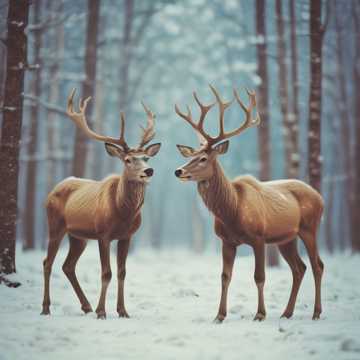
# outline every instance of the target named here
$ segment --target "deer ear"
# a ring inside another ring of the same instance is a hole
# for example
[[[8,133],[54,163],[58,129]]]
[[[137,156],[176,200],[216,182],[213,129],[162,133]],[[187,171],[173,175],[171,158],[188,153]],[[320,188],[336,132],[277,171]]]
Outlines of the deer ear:
[[[119,146],[109,143],[105,143],[105,147],[107,152],[110,156],[116,157],[120,157],[121,158],[125,155],[125,151]]]
[[[220,155],[225,154],[228,150],[229,144],[229,140],[226,141],[216,145],[214,148],[215,151]]]
[[[189,157],[194,156],[195,152],[195,149],[189,146],[182,145],[178,145],[178,144],[176,145],[181,154],[185,157]]]
[[[161,145],[161,143],[154,143],[156,144],[149,145],[145,150],[146,155],[150,156],[148,157],[152,157],[154,156],[159,152]]]

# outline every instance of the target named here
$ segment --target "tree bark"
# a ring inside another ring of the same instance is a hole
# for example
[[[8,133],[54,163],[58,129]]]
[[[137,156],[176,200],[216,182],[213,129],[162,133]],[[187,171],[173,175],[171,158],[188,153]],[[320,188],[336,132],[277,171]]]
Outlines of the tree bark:
[[[310,3],[310,84],[309,107],[308,141],[308,172],[310,185],[311,185],[321,193],[321,176],[322,170],[321,147],[321,128],[322,82],[322,46],[324,30],[321,21],[321,16],[322,0],[311,0]]]
[[[132,35],[134,4],[134,0],[125,0],[124,5],[124,17],[123,40],[121,50],[122,65],[120,71],[120,86],[119,103],[121,111],[126,111],[128,104],[129,80],[129,76],[132,48]]]
[[[100,0],[88,0],[88,8],[87,25],[86,38],[85,61],[85,79],[82,85],[82,98],[86,98],[94,95],[95,87],[96,73],[97,46],[99,17],[100,7]],[[88,147],[88,140],[87,138],[80,129],[76,128],[76,132],[74,150],[74,157],[72,170],[73,176],[82,177],[85,175]],[[88,113],[91,113],[92,104],[91,101],[88,105]],[[92,127],[92,121],[88,120],[89,126]]]
[[[353,13],[355,32],[354,41],[355,52],[353,73],[354,81],[354,94],[356,94],[356,98],[354,102],[355,135],[356,139],[354,152],[356,161],[354,161],[354,171],[353,192],[354,196],[353,200],[352,215],[354,224],[360,224],[360,158],[359,160],[360,152],[360,59],[360,5],[358,1],[353,1]],[[353,231],[351,240],[352,252],[360,252],[360,237],[357,229],[353,228]]]
[[[269,180],[271,175],[270,150],[270,133],[268,103],[269,103],[268,88],[267,54],[267,48],[266,17],[266,0],[256,0],[256,14],[255,16],[257,40],[257,74],[261,80],[260,86],[258,86],[260,115],[262,120],[261,125],[258,129],[258,137],[260,161],[260,179],[263,181]],[[274,247],[267,247],[267,261],[269,266],[275,266],[279,265],[279,259],[278,250]]]
[[[352,182],[352,172],[353,174],[352,165],[351,138],[350,131],[351,122],[350,118],[346,85],[346,74],[344,70],[345,66],[344,61],[344,43],[346,44],[343,34],[343,24],[340,23],[338,3],[336,0],[335,5],[335,28],[336,50],[336,55],[335,53],[337,67],[336,71],[337,79],[337,87],[339,94],[339,96],[336,102],[340,117],[339,131],[340,131],[341,146],[342,164],[343,170],[346,177],[344,182],[345,190],[345,196],[342,200],[344,203],[348,216],[345,217],[347,223],[343,224],[343,229],[348,226],[350,227],[350,238],[357,227],[354,223],[352,213],[354,195],[352,191],[348,191],[348,189],[353,189]],[[342,236],[345,237],[344,230]]]
[[[291,26],[290,31],[291,53],[291,80],[293,92],[292,95],[292,105],[291,114],[289,114],[289,127],[290,133],[291,151],[291,155],[289,167],[289,176],[293,178],[299,178],[300,163],[299,144],[298,135],[299,137],[299,109],[298,104],[299,92],[298,69],[297,50],[296,27],[296,10],[295,8],[296,4],[296,0],[290,0],[290,22]]]
[[[288,177],[292,177],[291,170],[291,161],[293,153],[291,141],[291,127],[289,119],[288,102],[287,74],[286,59],[286,54],[285,45],[286,47],[284,32],[284,22],[282,12],[282,0],[276,0],[276,4],[275,8],[276,14],[277,42],[277,53],[278,75],[278,80],[279,84],[278,91],[283,124],[284,147],[286,176]]]
[[[21,135],[23,100],[22,95],[24,87],[24,72],[27,61],[27,38],[24,31],[28,23],[29,5],[29,0],[9,1],[7,24],[8,37],[7,35],[7,69],[4,98],[2,132],[1,136],[0,155],[0,174],[1,178],[0,197],[0,272],[8,274],[16,271],[15,260],[16,228],[17,210],[18,173],[19,167],[19,154]]]
[[[266,19],[265,6],[266,5],[264,0],[256,0],[256,32],[258,40],[257,43],[257,74],[261,80],[261,82],[258,88],[259,97],[258,102],[259,109],[262,121],[260,126],[258,128],[258,137],[260,161],[260,180],[265,181],[270,179],[271,166],[270,161],[270,145],[268,101],[268,82],[267,59],[267,41],[265,19]]]
[[[62,116],[48,109],[47,116],[47,151],[48,155],[47,172],[47,190],[51,191],[55,185],[56,179],[56,175],[58,175],[58,167],[62,168],[62,160],[59,155],[59,151],[62,155],[62,149],[61,145],[62,137],[61,131],[59,127],[58,121],[62,119]],[[64,26],[62,25],[54,29],[51,29],[51,34],[49,34],[49,40],[53,55],[52,57],[48,75],[51,80],[48,91],[48,102],[51,104],[57,104],[60,98],[60,81],[59,76],[60,62],[64,55]],[[62,6],[56,5],[60,17],[62,14],[63,10]],[[51,4],[49,4],[49,11],[53,11],[56,9],[52,9]]]
[[[29,158],[27,166],[25,202],[25,209],[24,228],[25,233],[23,247],[24,250],[35,248],[35,223],[37,210],[36,201],[36,191],[37,159],[36,159],[38,132],[39,108],[39,104],[35,101],[31,106],[30,114],[29,135],[29,143],[26,151]],[[42,34],[40,29],[34,32],[34,53],[32,65],[37,65],[38,67],[32,75],[33,77],[31,87],[32,95],[37,98],[40,98],[41,94],[41,73],[42,67],[40,55],[40,52],[42,44]],[[34,9],[33,24],[39,24],[41,20],[41,0],[37,0],[34,4]]]

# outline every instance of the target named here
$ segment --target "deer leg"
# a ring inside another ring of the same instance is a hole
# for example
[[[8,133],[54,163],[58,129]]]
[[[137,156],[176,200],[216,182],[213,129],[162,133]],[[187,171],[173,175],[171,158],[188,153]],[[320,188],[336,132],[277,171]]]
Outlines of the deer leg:
[[[51,228],[51,224],[49,222],[49,233],[50,233],[48,246],[47,255],[43,262],[44,282],[44,291],[41,315],[50,315],[50,292],[49,285],[51,272],[53,263],[59,248],[59,246],[65,234],[65,226],[61,223],[57,224],[56,231]]]
[[[254,279],[256,283],[258,292],[258,306],[257,313],[254,318],[254,320],[262,321],[265,319],[266,315],[264,300],[264,295],[265,271],[265,246],[263,242],[254,245],[253,249],[255,257],[255,266]]]
[[[236,253],[236,246],[229,245],[223,242],[222,250],[223,264],[223,269],[221,277],[222,286],[221,289],[221,296],[218,313],[214,321],[214,322],[221,323],[225,318],[227,314],[227,298],[228,288],[231,280],[233,267],[234,262]]]
[[[112,275],[110,263],[110,241],[106,240],[98,240],[102,272],[101,277],[102,284],[101,288],[101,292],[98,305],[96,309],[97,317],[99,319],[105,319],[106,317],[105,306],[106,294],[108,286],[111,280]]]
[[[92,308],[87,299],[81,288],[76,276],[75,269],[77,263],[79,258],[85,249],[87,244],[87,240],[76,238],[70,235],[69,236],[69,245],[70,245],[68,254],[62,268],[65,274],[69,280],[81,304],[81,308],[85,313],[92,312]]]
[[[306,229],[304,230],[301,229],[299,234],[305,245],[310,261],[313,273],[315,285],[315,299],[314,310],[312,319],[315,320],[319,319],[322,311],[321,298],[321,283],[324,267],[324,265],[319,256],[317,247],[316,242],[316,231],[311,231]]]
[[[283,245],[279,245],[278,247],[281,254],[291,268],[293,279],[292,287],[290,297],[286,308],[281,317],[291,318],[293,314],[295,306],[297,295],[304,275],[306,270],[306,266],[302,261],[298,253],[297,248],[297,243],[296,239],[292,241]]]
[[[125,308],[124,297],[124,284],[126,273],[126,262],[130,241],[130,239],[118,240],[117,255],[117,266],[118,288],[117,311],[120,317],[130,318]]]

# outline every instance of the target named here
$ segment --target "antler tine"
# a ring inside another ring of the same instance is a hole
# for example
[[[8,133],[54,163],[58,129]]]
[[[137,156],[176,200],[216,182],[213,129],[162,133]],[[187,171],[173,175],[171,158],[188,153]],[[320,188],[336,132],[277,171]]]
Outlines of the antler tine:
[[[218,104],[219,106],[219,129],[220,127],[219,135],[216,140],[220,140],[223,138],[224,134],[224,113],[227,108],[231,105],[234,100],[234,99],[228,102],[223,102],[220,97],[216,89],[210,84],[208,85],[215,96]]]
[[[141,103],[147,115],[147,124],[146,128],[145,128],[140,125],[141,129],[142,127],[143,132],[140,143],[139,148],[141,148],[147,144],[154,138],[155,134],[154,127],[155,129],[155,120],[154,122],[155,117],[154,113],[141,101]]]
[[[123,140],[124,140],[125,128],[125,116],[124,112],[121,112],[120,115],[120,139]]]
[[[187,109],[188,113],[186,114],[180,111],[179,107],[175,103],[175,112],[193,127],[194,131],[195,130],[198,137],[201,145],[205,145],[206,144],[211,140],[210,136],[206,134],[203,128],[203,123],[205,116],[208,111],[213,105],[206,106],[202,104],[197,99],[197,103],[198,103],[201,109],[201,115],[200,120],[197,124],[193,121],[190,107],[187,104]],[[194,98],[196,95],[195,93]]]
[[[201,103],[195,91],[193,93],[193,97],[194,97],[196,102],[200,108],[201,112],[200,117],[200,121],[199,119],[198,125],[201,129],[203,128],[203,124],[205,117],[207,113],[216,103],[217,102],[212,103],[208,105],[205,105]]]
[[[122,136],[118,139],[111,137],[105,136],[98,134],[89,128],[86,118],[86,110],[89,100],[90,102],[91,97],[89,97],[84,100],[80,99],[79,104],[79,112],[74,111],[74,98],[76,90],[77,89],[73,88],[68,98],[67,105],[67,114],[74,123],[90,138],[101,141],[121,145],[125,149],[129,149],[124,139],[123,133],[124,127],[124,121],[122,117],[121,132]]]
[[[254,119],[251,117],[253,109],[256,107],[256,95],[255,91],[249,91],[247,88],[246,91],[250,99],[249,107],[246,107],[241,100],[237,91],[234,88],[233,92],[236,100],[239,104],[246,114],[246,118],[244,122],[240,125],[240,127],[232,131],[225,134],[225,138],[228,138],[239,134],[247,128],[259,125],[260,121],[260,117],[257,111],[256,115],[256,118]]]
[[[73,88],[68,98],[67,105],[67,113],[72,113],[73,111],[73,100],[76,90],[77,89]]]
[[[193,96],[196,102],[200,108],[200,117],[199,121],[197,125],[198,130],[197,133],[199,141],[201,145],[205,145],[209,143],[212,140],[211,137],[206,134],[204,128],[203,130],[203,125],[206,115],[211,108],[217,103],[215,102],[208,105],[204,105],[199,99],[195,91],[194,90],[193,95]]]
[[[192,118],[191,110],[190,110],[189,106],[187,106],[188,114],[182,113],[177,104],[175,104],[175,112],[186,121],[195,129],[196,129],[196,125],[193,121]]]

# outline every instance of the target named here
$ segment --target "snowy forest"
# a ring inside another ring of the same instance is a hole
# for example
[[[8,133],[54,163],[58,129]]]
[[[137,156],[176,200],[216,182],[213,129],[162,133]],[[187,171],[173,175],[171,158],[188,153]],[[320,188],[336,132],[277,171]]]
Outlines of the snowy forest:
[[[205,328],[209,311],[215,312],[220,286],[221,243],[214,230],[214,219],[198,192],[195,182],[181,183],[173,173],[186,162],[176,147],[178,143],[197,148],[200,145],[192,128],[175,113],[175,103],[183,112],[188,104],[193,114],[200,114],[193,97],[193,90],[206,105],[216,100],[209,84],[216,88],[225,102],[233,99],[235,88],[245,104],[248,100],[245,89],[255,90],[260,124],[231,139],[228,152],[218,158],[229,180],[247,173],[262,181],[279,179],[299,179],[310,185],[324,197],[324,212],[319,226],[317,244],[327,272],[325,302],[337,314],[327,328],[311,328],[311,323],[302,323],[302,330],[294,330],[293,325],[275,325],[278,331],[273,336],[269,324],[261,336],[269,336],[264,345],[281,336],[286,348],[276,347],[278,357],[300,347],[293,337],[302,331],[302,340],[320,333],[321,345],[305,348],[315,359],[343,358],[336,351],[343,351],[345,355],[360,353],[360,343],[350,335],[359,330],[359,292],[354,284],[359,266],[360,238],[357,225],[360,223],[360,0],[0,0],[0,284],[22,287],[10,289],[0,285],[0,320],[10,321],[12,312],[20,311],[26,319],[26,310],[32,314],[25,324],[30,326],[40,311],[42,284],[42,259],[45,257],[49,237],[45,201],[56,185],[71,176],[101,181],[110,174],[121,174],[124,166],[118,158],[109,156],[102,142],[88,139],[67,115],[68,95],[76,87],[75,106],[78,109],[78,99],[91,97],[86,111],[89,127],[100,134],[115,137],[120,133],[120,114],[125,113],[125,138],[131,146],[136,146],[147,120],[141,101],[156,115],[154,142],[162,144],[158,154],[148,162],[155,171],[149,184],[142,209],[142,224],[131,240],[128,303],[139,301],[133,307],[136,322],[125,337],[140,331],[141,316],[147,316],[145,328],[152,323],[145,311],[159,300],[171,318],[166,298],[150,298],[147,304],[133,298],[140,287],[142,296],[147,297],[145,282],[161,282],[154,285],[153,292],[166,288],[166,280],[177,288],[168,295],[187,302],[198,299],[200,290],[194,288],[204,286],[208,292],[205,306],[185,305],[186,317],[172,319],[181,322],[182,330],[191,312],[206,311],[191,321],[189,332],[205,330],[201,337],[214,352],[198,348],[184,334],[161,339],[161,331],[172,332],[171,326],[161,324],[153,340],[160,340],[152,348],[144,334],[122,349],[124,353],[109,350],[108,359],[134,350],[130,345],[145,340],[147,354],[138,350],[124,358],[224,358],[227,351],[215,349],[219,336],[226,343],[225,334]],[[240,322],[254,311],[257,297],[253,279],[253,253],[251,247],[239,247],[242,285],[236,284],[241,295],[247,287],[254,287],[254,292],[242,309],[235,306],[238,300],[231,298],[230,315]],[[58,319],[63,326],[79,311],[60,264],[54,265],[54,313],[62,300],[66,303]],[[267,287],[271,288],[272,278],[284,305],[289,289],[284,290],[282,280],[290,283],[291,271],[283,262],[276,246],[266,246]],[[79,278],[92,287],[95,299],[99,292],[101,273],[97,248],[86,249],[79,264]],[[56,336],[45,334],[44,322],[38,323],[38,341],[23,329],[18,319],[17,338],[23,339],[24,350],[41,343],[41,339],[54,336],[50,346],[71,345],[75,355],[80,353],[79,344],[70,339],[55,339]],[[313,285],[306,250],[301,241],[298,242],[301,257],[309,266],[300,318],[313,304]],[[1,348],[8,347],[4,355],[0,349],[0,359],[29,358],[15,346],[11,334],[0,340]],[[239,106],[232,105],[225,113],[225,130],[236,129],[245,117]],[[76,319],[92,339],[86,356],[92,359],[99,350],[95,345],[98,337],[87,328],[85,317]],[[217,132],[219,111],[215,108],[207,114],[206,129],[213,135]],[[33,285],[28,305],[13,292]],[[349,292],[344,309],[336,302],[346,282]],[[326,342],[340,322],[344,325],[330,347]],[[48,358],[50,350],[45,347],[30,358]],[[61,242],[60,261],[67,255],[68,240]],[[184,270],[181,280],[170,272],[177,266]],[[196,270],[197,276],[213,277],[204,285],[191,272]],[[253,323],[249,331],[253,347],[259,340],[250,333],[257,331]],[[267,353],[248,353],[245,358],[258,358]],[[236,321],[231,322],[227,332],[238,331]],[[349,323],[341,316],[352,309]],[[108,331],[117,331],[117,325],[112,322]],[[57,358],[69,357],[62,349]],[[270,298],[277,311],[277,297]],[[235,352],[225,358],[238,358]],[[53,325],[54,334],[61,330]]]

